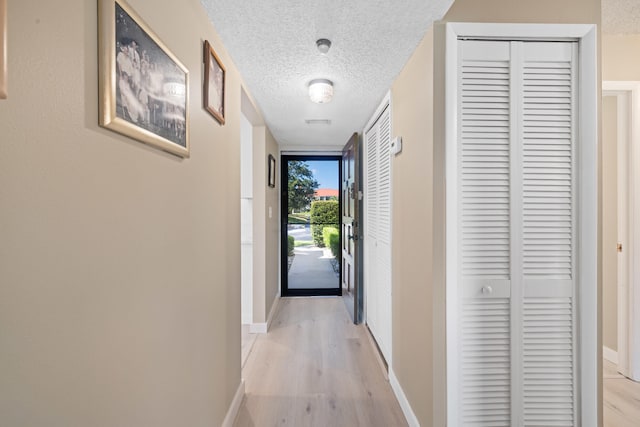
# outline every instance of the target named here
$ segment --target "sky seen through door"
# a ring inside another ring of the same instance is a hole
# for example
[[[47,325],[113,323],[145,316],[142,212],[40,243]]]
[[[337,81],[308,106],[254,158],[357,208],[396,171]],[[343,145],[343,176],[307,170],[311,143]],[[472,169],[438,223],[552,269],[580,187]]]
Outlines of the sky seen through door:
[[[314,177],[319,184],[318,188],[335,189],[339,189],[338,178],[338,165],[335,161],[319,160],[305,161],[309,166],[309,168],[312,172]]]

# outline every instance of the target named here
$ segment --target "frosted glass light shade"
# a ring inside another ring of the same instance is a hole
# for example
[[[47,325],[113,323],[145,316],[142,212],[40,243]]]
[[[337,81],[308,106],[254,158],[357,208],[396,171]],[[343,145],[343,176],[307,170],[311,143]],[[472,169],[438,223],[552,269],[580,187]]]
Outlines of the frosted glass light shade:
[[[319,103],[325,103],[330,102],[333,96],[333,84],[330,80],[326,79],[314,79],[309,84],[309,96],[312,102]]]

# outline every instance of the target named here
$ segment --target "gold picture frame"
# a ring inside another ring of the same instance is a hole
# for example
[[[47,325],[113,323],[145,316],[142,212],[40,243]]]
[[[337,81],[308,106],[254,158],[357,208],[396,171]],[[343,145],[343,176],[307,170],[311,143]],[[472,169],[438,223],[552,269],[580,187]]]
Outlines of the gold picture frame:
[[[7,58],[7,24],[8,20],[7,15],[7,5],[6,0],[0,0],[0,99],[7,99],[7,77],[8,73]]]
[[[226,72],[225,68],[209,42],[210,41],[204,41],[204,67],[205,71],[203,92],[204,98],[204,108],[223,126],[225,122],[224,110],[225,106],[225,86]]]
[[[110,130],[135,139],[181,157],[189,157],[189,82],[187,69],[127,3],[122,0],[99,0],[99,63],[100,125]]]

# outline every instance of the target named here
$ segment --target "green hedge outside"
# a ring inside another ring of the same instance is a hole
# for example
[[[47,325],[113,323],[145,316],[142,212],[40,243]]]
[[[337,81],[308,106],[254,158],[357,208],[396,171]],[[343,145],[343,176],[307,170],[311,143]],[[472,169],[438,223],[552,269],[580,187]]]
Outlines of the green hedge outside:
[[[311,205],[311,213],[310,218],[312,235],[315,245],[319,247],[324,247],[324,243],[322,231],[324,227],[331,226],[337,226],[339,223],[339,206],[338,201],[314,201]]]
[[[292,256],[294,254],[295,240],[294,236],[288,235],[288,256]]]
[[[340,241],[339,232],[338,228],[331,226],[325,226],[322,231],[323,235],[323,240],[326,247],[329,247],[334,257],[338,258],[340,251]]]

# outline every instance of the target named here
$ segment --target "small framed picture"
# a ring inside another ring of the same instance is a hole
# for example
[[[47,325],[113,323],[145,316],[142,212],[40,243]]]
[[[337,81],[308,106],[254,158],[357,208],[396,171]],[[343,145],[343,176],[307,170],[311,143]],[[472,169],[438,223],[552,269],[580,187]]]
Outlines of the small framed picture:
[[[204,47],[204,62],[205,66],[204,85],[204,106],[207,111],[223,125],[225,122],[225,69],[210,43],[205,40]]]
[[[0,0],[0,99],[7,99],[7,4],[6,0]]]
[[[182,157],[189,157],[188,70],[124,0],[99,0],[99,47],[100,125],[106,128]]]
[[[276,182],[276,160],[274,156],[270,154],[269,153],[268,160],[268,186],[272,188],[275,188]]]

